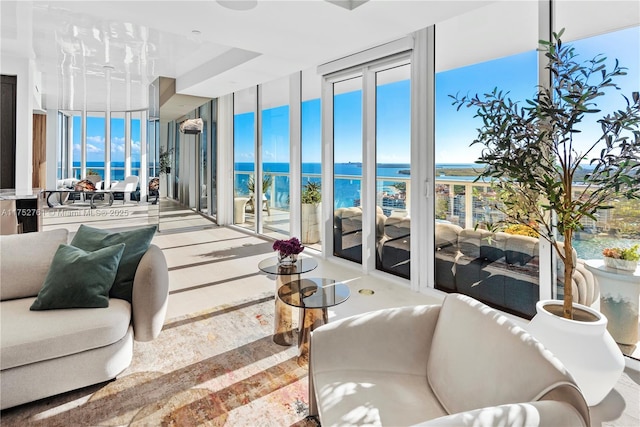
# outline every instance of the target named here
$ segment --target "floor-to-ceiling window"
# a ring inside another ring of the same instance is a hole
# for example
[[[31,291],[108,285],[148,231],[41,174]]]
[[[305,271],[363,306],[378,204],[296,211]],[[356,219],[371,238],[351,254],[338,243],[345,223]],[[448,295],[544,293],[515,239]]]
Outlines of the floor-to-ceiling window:
[[[261,117],[260,135],[262,150],[261,156],[262,164],[262,197],[254,196],[254,199],[249,201],[252,209],[262,209],[263,233],[279,238],[288,237],[290,230],[289,210],[290,198],[290,168],[289,89],[289,76],[262,84],[260,101]]]
[[[333,82],[333,113],[334,192],[333,196],[334,210],[334,255],[356,262],[362,262],[362,240],[363,232],[361,200],[362,180],[362,162],[363,114],[362,93],[363,79],[361,75],[346,77],[348,78]]]
[[[410,278],[410,235],[409,196],[411,164],[411,68],[409,54],[399,53],[391,56],[385,56],[349,70],[335,72],[326,76],[325,80],[332,90],[333,186],[334,203],[333,252],[335,256],[362,264],[365,270],[377,269],[405,278]]]
[[[475,110],[464,108],[457,110],[450,96],[488,93],[496,87],[508,91],[512,100],[522,102],[535,94],[538,81],[538,5],[534,2],[499,2],[436,25],[435,82],[436,119],[435,146],[435,288],[443,291],[464,293],[505,310],[527,317],[535,315],[535,304],[539,299],[540,271],[539,267],[540,251],[539,241],[536,237],[520,236],[521,230],[500,227],[499,222],[504,216],[496,209],[499,197],[487,182],[474,182],[478,174],[478,165],[474,163],[480,155],[480,147],[471,144],[483,123],[474,117]],[[501,27],[501,32],[486,31],[490,27]]]
[[[375,72],[376,86],[376,100],[375,104],[376,122],[376,202],[378,214],[376,218],[377,268],[408,279],[410,275],[411,252],[410,247],[410,217],[409,213],[410,203],[409,194],[411,163],[411,114],[410,83],[411,67],[408,63],[380,70]]]
[[[256,86],[234,93],[234,127],[233,131],[234,139],[234,224],[251,229],[255,226],[255,215],[256,211],[255,204],[248,205],[250,201],[255,199],[255,176],[256,170],[255,166],[256,128],[256,108],[257,90]]]
[[[180,185],[180,177],[182,172],[180,159],[181,161],[182,150],[181,152],[180,137],[179,126],[176,124],[173,128],[173,137],[172,139],[174,151],[173,152],[173,160],[172,175],[173,179],[172,183],[173,189],[173,196],[175,199],[179,199],[180,195],[179,189]]]
[[[59,110],[57,150],[58,174],[59,178],[91,179],[101,186],[105,185],[106,170],[110,174],[110,186],[116,181],[121,181],[130,175],[141,176],[141,142],[143,138],[143,126],[148,126],[150,131],[154,131],[156,124],[146,124],[146,110],[110,112],[108,118],[105,112],[87,112]],[[156,155],[147,148],[147,159],[151,159],[148,176],[152,176],[157,164]],[[110,144],[106,145],[106,135],[109,135]],[[141,192],[144,186],[140,183]]]
[[[211,115],[210,138],[211,142],[210,147],[210,184],[211,188],[209,205],[211,214],[217,219],[218,200],[217,179],[218,167],[217,169],[218,153],[218,138],[217,134],[218,124],[218,119],[217,115],[218,109],[218,99],[211,100]]]
[[[136,111],[131,113],[130,118],[130,151],[128,152],[130,161],[130,174],[138,176],[140,175],[141,156],[142,124],[146,117],[145,111]],[[157,171],[155,174],[150,174],[149,177],[158,177]],[[125,154],[125,162],[127,157]]]
[[[69,158],[72,151],[68,149],[70,141],[71,119],[69,115],[60,111],[58,113],[58,131],[57,158],[56,173],[57,179],[64,179],[71,176],[71,171],[69,168]]]
[[[604,116],[626,107],[627,103],[624,97],[632,99],[633,93],[640,91],[640,29],[638,25],[637,4],[635,13],[629,13],[633,8],[633,2],[590,2],[582,1],[571,5],[559,1],[556,7],[556,28],[565,30],[562,36],[563,43],[573,47],[579,61],[586,61],[597,57],[603,60],[602,64],[611,72],[616,62],[625,69],[626,75],[615,77],[613,82],[618,86],[605,88],[602,96],[596,99],[598,114],[585,114],[585,118],[579,125],[581,132],[573,135],[573,143],[578,152],[585,152],[593,145],[592,151],[587,155],[587,160],[599,157],[600,151],[606,146],[603,140],[594,145],[602,134],[602,128],[597,121]],[[573,244],[579,260],[602,260],[604,249],[614,247],[627,248],[640,243],[640,201],[627,199],[620,195],[611,204],[612,208],[599,210],[593,218],[584,218],[581,222],[583,229],[575,233]],[[630,339],[638,329],[634,317],[637,313],[637,296],[625,295],[625,287],[612,287],[600,278],[600,310],[609,320],[609,327],[624,353],[629,354],[635,351],[637,335]],[[579,197],[585,189],[580,179],[594,167],[586,160],[574,178],[574,197]],[[557,279],[557,294],[560,299],[564,294],[563,278],[560,270]],[[580,16],[574,13],[576,7],[580,7]],[[601,78],[598,74],[592,81],[596,82]],[[616,20],[611,22],[608,17]]]
[[[126,144],[125,127],[125,112],[112,112],[110,120],[111,160],[111,181],[122,181],[125,177],[125,148]]]
[[[86,166],[86,175],[81,177],[84,178],[88,175],[99,175],[103,180],[105,177],[105,145],[106,133],[105,112],[87,112],[86,123],[86,157],[87,161]]]
[[[302,72],[301,114],[301,184],[302,199],[301,216],[301,240],[303,244],[310,245],[316,249],[321,249],[322,224],[321,213],[322,178],[321,180],[322,161],[321,114],[321,77],[313,70],[306,70]]]
[[[70,126],[68,134],[68,138],[72,141],[71,147],[71,158],[72,172],[71,177],[78,179],[80,179],[83,147],[82,126],[82,113],[78,111],[70,111],[69,114]]]
[[[203,128],[199,138],[198,157],[199,182],[198,197],[198,208],[201,212],[208,213],[209,205],[208,193],[209,189],[207,185],[208,181],[208,173],[209,169],[208,165],[209,147],[210,142],[209,140],[211,120],[211,112],[210,103],[204,103],[199,109],[199,116],[203,121]]]

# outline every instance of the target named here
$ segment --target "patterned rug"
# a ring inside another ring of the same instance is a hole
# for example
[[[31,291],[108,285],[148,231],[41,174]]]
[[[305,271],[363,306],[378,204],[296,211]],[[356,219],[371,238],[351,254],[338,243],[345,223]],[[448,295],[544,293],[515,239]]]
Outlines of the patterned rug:
[[[296,363],[297,346],[283,347],[272,342],[274,299],[272,295],[259,295],[253,300],[230,306],[221,306],[207,311],[169,320],[158,338],[150,343],[135,343],[133,363],[116,380],[2,411],[1,420],[2,426],[161,426],[283,426],[310,427],[319,425],[314,419],[307,416],[308,395],[307,368]]]

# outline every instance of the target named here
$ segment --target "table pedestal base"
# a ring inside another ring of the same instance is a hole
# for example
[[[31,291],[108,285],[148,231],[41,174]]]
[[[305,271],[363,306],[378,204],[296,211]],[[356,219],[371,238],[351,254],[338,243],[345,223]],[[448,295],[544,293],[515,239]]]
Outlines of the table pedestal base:
[[[299,353],[297,361],[300,366],[304,366],[308,365],[309,359],[309,352],[311,331],[324,324],[328,323],[328,312],[326,308],[320,309],[314,309],[300,308],[299,315],[300,319],[299,323],[298,344]]]
[[[273,341],[277,344],[284,346],[289,346],[293,345],[294,339],[292,320],[292,308],[284,303],[276,296],[275,303],[275,309],[274,328]]]
[[[285,283],[289,282],[291,278],[287,275],[280,276],[277,276],[275,283],[276,283],[275,307],[274,316],[274,328],[273,341],[277,344],[284,346],[291,346],[294,342],[294,337],[292,321],[292,307],[284,303],[277,295],[277,290]],[[286,282],[283,280],[286,276]]]

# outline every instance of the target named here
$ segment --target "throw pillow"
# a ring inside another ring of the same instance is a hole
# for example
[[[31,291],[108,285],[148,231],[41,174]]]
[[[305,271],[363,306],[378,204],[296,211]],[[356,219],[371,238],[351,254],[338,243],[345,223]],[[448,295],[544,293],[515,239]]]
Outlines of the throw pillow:
[[[70,244],[79,248],[89,251],[93,251],[120,243],[126,244],[113,285],[110,292],[110,297],[124,299],[130,302],[132,301],[133,280],[139,263],[142,257],[146,252],[156,231],[155,225],[138,228],[129,231],[117,232],[112,232],[84,225],[81,225]]]
[[[72,308],[103,308],[109,306],[109,291],[114,281],[120,260],[126,244],[115,245],[91,252],[69,245],[60,244],[54,256],[42,287],[30,310],[42,310]]]
[[[96,187],[94,183],[89,180],[85,179],[85,180],[78,181],[75,185],[74,188],[75,191],[96,191]]]

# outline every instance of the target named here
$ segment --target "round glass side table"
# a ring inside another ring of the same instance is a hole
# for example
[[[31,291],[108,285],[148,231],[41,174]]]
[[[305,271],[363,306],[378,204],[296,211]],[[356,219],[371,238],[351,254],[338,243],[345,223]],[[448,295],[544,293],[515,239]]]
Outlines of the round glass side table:
[[[350,291],[347,285],[328,278],[306,278],[292,281],[281,286],[278,291],[278,296],[285,304],[299,308],[299,322],[298,345],[299,349],[298,364],[302,365],[307,364],[309,359],[310,339],[311,331],[328,322],[328,308],[345,302],[350,297]]]
[[[273,341],[279,345],[288,346],[293,345],[294,341],[292,322],[292,307],[282,302],[277,294],[279,289],[285,284],[299,278],[299,275],[313,270],[319,266],[315,258],[299,256],[296,262],[289,266],[282,266],[278,264],[277,257],[273,257],[265,259],[259,262],[258,267],[262,272],[276,276],[274,323],[274,330]]]

